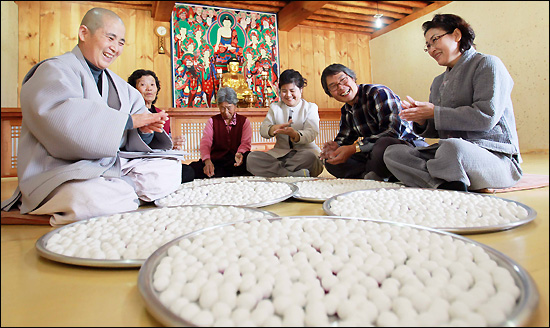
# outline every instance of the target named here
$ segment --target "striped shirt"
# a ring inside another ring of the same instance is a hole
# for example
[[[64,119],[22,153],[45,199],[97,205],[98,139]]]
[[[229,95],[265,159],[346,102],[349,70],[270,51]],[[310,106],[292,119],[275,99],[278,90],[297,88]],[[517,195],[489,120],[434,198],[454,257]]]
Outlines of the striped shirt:
[[[423,139],[413,132],[412,123],[400,119],[399,114],[401,108],[401,100],[392,90],[385,86],[378,84],[358,84],[358,98],[356,103],[352,106],[346,103],[342,106],[341,110],[340,129],[334,141],[340,145],[352,145],[359,137],[363,144],[376,142],[380,137],[392,137],[411,142],[418,139]]]

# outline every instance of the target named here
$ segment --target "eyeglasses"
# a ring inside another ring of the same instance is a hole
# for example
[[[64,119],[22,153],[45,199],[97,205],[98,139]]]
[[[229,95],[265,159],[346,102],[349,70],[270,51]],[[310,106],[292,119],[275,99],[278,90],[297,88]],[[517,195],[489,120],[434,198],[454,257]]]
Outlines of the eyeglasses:
[[[433,37],[431,40],[431,42],[429,42],[425,45],[424,50],[426,52],[428,52],[430,48],[434,46],[439,40],[439,39],[448,34],[450,34],[453,32],[447,32],[447,33],[437,36]]]
[[[335,92],[338,88],[339,85],[343,85],[341,86],[347,85],[348,81],[349,81],[349,77],[346,75],[337,83],[335,83],[328,85],[328,90],[332,92]]]

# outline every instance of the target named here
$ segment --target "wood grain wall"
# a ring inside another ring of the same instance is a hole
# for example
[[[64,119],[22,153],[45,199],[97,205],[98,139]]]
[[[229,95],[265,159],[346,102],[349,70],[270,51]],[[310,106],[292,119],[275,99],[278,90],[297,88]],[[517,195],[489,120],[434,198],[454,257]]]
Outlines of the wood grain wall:
[[[91,8],[99,6],[112,10],[122,18],[126,27],[126,43],[123,53],[109,68],[125,80],[136,68],[155,70],[161,82],[161,89],[157,103],[157,107],[172,107],[171,92],[171,71],[170,48],[166,46],[166,54],[157,54],[157,37],[154,33],[154,28],[159,25],[164,25],[169,30],[169,23],[154,21],[150,11],[136,9],[122,8],[105,3],[61,1],[17,1],[19,13],[19,56],[18,85],[32,66],[40,61],[72,50],[77,43],[77,31],[83,16]],[[340,108],[341,104],[326,95],[321,86],[320,77],[324,68],[333,63],[341,63],[356,71],[359,83],[371,83],[371,76],[369,43],[370,37],[364,34],[345,33],[299,26],[288,32],[279,31],[280,71],[290,68],[297,70],[309,81],[304,91],[304,99],[315,103],[321,108]],[[168,36],[165,41],[166,45],[171,44]],[[18,107],[20,102],[18,93]]]

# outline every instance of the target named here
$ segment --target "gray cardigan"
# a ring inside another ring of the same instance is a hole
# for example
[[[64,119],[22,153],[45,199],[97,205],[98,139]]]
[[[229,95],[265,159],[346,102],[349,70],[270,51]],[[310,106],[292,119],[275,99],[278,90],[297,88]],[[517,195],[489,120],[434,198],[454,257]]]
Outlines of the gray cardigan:
[[[415,131],[428,138],[461,138],[488,150],[517,156],[518,162],[521,162],[518,140],[511,96],[514,83],[502,61],[496,56],[482,54],[470,47],[462,56],[452,69],[447,68],[445,72],[435,78],[431,86],[429,101],[435,105],[434,112],[434,119],[427,120],[427,125],[421,126],[414,124]]]
[[[102,76],[102,94],[100,94],[91,71],[77,45],[72,51],[43,61],[34,66],[24,78],[20,94],[22,115],[22,125],[18,148],[18,180],[19,186],[11,198],[2,203],[2,209],[9,210],[21,196],[21,213],[25,214],[33,210],[58,186],[68,181],[78,179],[90,179],[98,177],[120,177],[121,171],[119,152],[123,150],[145,152],[150,152],[153,148],[162,149],[169,149],[173,146],[170,138],[165,132],[155,133],[152,141],[147,145],[138,134],[137,129],[125,130],[129,115],[147,112],[142,95],[124,80],[106,68]]]

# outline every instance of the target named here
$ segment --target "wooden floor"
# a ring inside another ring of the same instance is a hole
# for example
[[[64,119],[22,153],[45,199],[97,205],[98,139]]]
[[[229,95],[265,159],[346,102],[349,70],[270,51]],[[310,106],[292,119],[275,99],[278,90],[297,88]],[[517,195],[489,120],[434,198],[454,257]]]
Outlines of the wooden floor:
[[[137,287],[138,270],[130,269],[100,269],[71,266],[50,261],[39,256],[34,249],[36,240],[54,228],[47,226],[15,225],[1,225],[1,326],[157,326],[161,325],[149,313]],[[473,240],[483,243],[505,254],[527,270],[537,286],[539,297],[538,305],[527,325],[549,327],[549,187],[536,189],[496,194],[496,196],[521,202],[537,210],[537,218],[528,224],[506,231],[466,236]],[[261,208],[283,216],[325,215],[321,204],[303,202],[295,200],[287,200],[280,203]],[[549,154],[524,154],[522,167],[525,173],[549,175]],[[17,184],[17,178],[3,178],[1,182],[1,200],[9,198]]]

